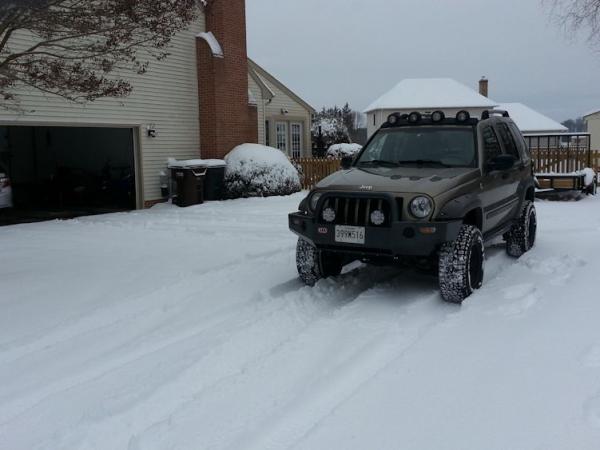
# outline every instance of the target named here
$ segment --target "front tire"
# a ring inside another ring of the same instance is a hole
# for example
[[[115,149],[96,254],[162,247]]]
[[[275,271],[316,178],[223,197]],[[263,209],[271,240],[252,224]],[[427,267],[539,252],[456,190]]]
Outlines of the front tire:
[[[506,250],[508,255],[518,258],[531,249],[535,244],[537,232],[537,216],[535,207],[533,201],[526,200],[523,205],[521,213],[516,222],[511,229],[505,236],[506,242]]]
[[[484,273],[485,249],[482,233],[477,227],[463,224],[455,241],[444,244],[440,250],[439,259],[439,284],[442,297],[447,302],[460,304],[476,290],[482,286]]]
[[[304,239],[300,238],[297,243],[296,256],[296,263],[299,276],[304,283],[309,286],[313,286],[321,279],[339,275],[343,267],[343,259],[338,255],[323,251],[318,249]]]

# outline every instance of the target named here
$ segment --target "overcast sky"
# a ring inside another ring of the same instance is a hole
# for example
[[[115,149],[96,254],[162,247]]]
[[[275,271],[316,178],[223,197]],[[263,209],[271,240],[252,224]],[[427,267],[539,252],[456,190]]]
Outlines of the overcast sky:
[[[490,78],[490,97],[499,102],[522,102],[560,121],[600,108],[600,53],[590,49],[583,35],[577,38],[569,37],[549,19],[548,9],[538,0],[247,0],[248,39],[249,55],[318,110],[323,106],[350,102],[351,106],[361,110],[404,78],[450,77],[475,88],[482,74]]]

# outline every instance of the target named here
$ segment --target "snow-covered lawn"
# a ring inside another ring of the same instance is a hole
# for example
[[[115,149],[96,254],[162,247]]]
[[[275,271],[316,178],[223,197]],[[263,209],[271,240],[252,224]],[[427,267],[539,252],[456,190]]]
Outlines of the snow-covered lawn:
[[[485,286],[462,307],[442,303],[433,277],[399,270],[358,267],[336,279],[323,281],[311,290],[296,280],[294,256],[295,238],[287,229],[287,213],[296,207],[302,195],[285,198],[255,199],[209,204],[184,210],[164,205],[145,212],[0,228],[0,450],[292,449],[334,449],[579,450],[600,448],[600,217],[600,198],[564,203],[538,202],[540,230],[537,248],[517,262],[508,258],[502,248],[489,248]]]

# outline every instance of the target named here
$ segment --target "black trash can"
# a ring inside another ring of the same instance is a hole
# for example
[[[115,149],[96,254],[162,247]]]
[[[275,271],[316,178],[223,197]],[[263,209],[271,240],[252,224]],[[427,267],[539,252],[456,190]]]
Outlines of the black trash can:
[[[204,181],[207,170],[205,166],[193,166],[177,167],[171,166],[171,173],[172,179],[176,185],[175,190],[175,194],[173,198],[173,203],[181,207],[186,207],[204,203]]]
[[[224,183],[226,163],[223,161],[214,160],[216,161],[207,161],[206,175],[204,179],[204,201],[214,201],[223,200],[224,196]]]

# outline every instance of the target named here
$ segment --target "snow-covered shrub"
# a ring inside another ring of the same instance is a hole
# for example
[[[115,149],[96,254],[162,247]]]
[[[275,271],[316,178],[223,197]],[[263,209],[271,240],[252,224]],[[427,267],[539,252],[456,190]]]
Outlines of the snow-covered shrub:
[[[328,148],[326,157],[332,159],[336,158],[340,159],[344,157],[350,156],[352,157],[362,150],[362,146],[358,144],[335,144]]]
[[[225,158],[227,164],[225,176],[225,185],[227,198],[263,197],[289,195],[301,190],[299,174],[284,153],[277,149],[256,144],[242,144],[231,151]]]

